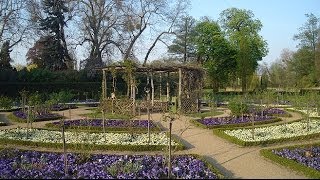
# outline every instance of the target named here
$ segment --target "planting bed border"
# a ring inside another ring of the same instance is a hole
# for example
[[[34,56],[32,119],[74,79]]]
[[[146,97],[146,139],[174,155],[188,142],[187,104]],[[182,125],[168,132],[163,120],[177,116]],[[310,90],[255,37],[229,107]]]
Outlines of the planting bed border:
[[[268,159],[281,165],[291,169],[302,173],[309,178],[318,179],[320,178],[320,171],[317,170],[310,167],[308,167],[300,163],[290,159],[283,157],[280,156],[273,153],[272,150],[281,150],[285,148],[288,149],[303,148],[311,146],[320,146],[320,143],[314,143],[312,144],[299,145],[280,147],[282,148],[263,149],[260,150],[260,155]]]
[[[10,120],[21,123],[27,123],[27,119],[24,119],[17,117],[12,113],[11,112],[8,116],[7,114],[7,118]],[[34,119],[33,122],[47,121],[51,120],[55,120],[64,118],[64,116],[60,115],[59,116],[51,118],[50,118]]]
[[[81,143],[73,144],[67,143],[66,146],[67,149],[76,150],[102,150],[123,151],[163,151],[165,147],[166,149],[168,145],[105,145],[87,144]],[[28,146],[36,147],[55,148],[60,148],[60,150],[63,146],[63,143],[56,143],[36,142],[20,140],[15,140],[3,138],[0,138],[0,144],[5,144],[3,145],[10,144]],[[178,137],[174,135],[170,136],[174,142],[175,141],[179,145],[172,145],[172,149],[175,150],[184,150],[186,147]],[[34,128],[37,129],[41,130],[46,130],[48,129],[40,128]],[[125,132],[118,132],[121,133],[127,133]]]
[[[227,128],[242,127],[246,127],[252,125],[252,122],[243,123],[235,124],[228,124],[218,125],[208,126],[201,123],[196,120],[200,120],[198,119],[193,119],[191,120],[190,120],[193,124],[199,127],[207,129],[223,128]],[[279,118],[275,118],[273,119],[272,119],[264,121],[255,121],[254,124],[256,125],[260,125],[273,123],[282,121],[283,120]]]
[[[214,134],[231,142],[237,144],[241,146],[254,146],[271,144],[278,143],[286,142],[291,141],[304,140],[308,140],[315,137],[320,137],[320,133],[311,134],[303,136],[299,136],[287,138],[277,139],[268,140],[264,141],[248,142],[244,141],[232,136],[230,136],[223,132],[223,131],[228,130],[233,130],[238,129],[240,128],[220,128],[216,129],[213,129],[213,134]],[[299,120],[292,121],[289,123],[287,124],[289,124],[303,120],[304,119],[297,119]],[[244,127],[240,129],[251,129],[253,127]],[[265,127],[268,125],[262,125],[264,126],[259,126],[255,128],[261,127]],[[278,125],[280,125],[279,123]]]

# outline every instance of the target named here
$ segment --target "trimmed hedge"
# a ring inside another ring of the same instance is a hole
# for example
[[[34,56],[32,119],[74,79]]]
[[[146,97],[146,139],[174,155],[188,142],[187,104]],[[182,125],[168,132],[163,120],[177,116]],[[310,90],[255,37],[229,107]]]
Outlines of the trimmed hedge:
[[[260,155],[277,163],[291,169],[296,171],[301,172],[306,176],[310,178],[317,179],[319,179],[320,177],[320,171],[317,170],[306,166],[298,162],[297,161],[282,157],[273,153],[272,151],[273,149],[261,149],[260,151]],[[290,146],[278,148],[276,148],[273,150],[280,150],[286,148],[290,149],[307,147],[310,146],[320,146],[320,143],[314,143],[316,144],[300,145]]]
[[[86,144],[71,144],[67,143],[66,146],[67,149],[76,150],[103,150],[124,151],[163,151],[168,146],[164,145],[106,145]],[[26,146],[38,147],[53,148],[63,148],[63,143],[55,143],[37,142],[18,140],[0,138],[0,143],[3,144],[10,144]],[[175,146],[173,144],[171,149],[176,150],[183,150],[186,148],[178,138],[173,135],[172,136],[172,140],[173,140],[179,144]],[[42,128],[37,128],[40,129],[44,129]],[[123,133],[125,132],[121,132],[119,133]]]
[[[194,119],[196,120],[190,120],[192,123],[199,127],[208,129],[219,128],[227,128],[242,127],[251,126],[252,124],[252,122],[236,124],[226,124],[220,125],[208,126],[201,123],[197,121],[199,119]],[[273,123],[283,121],[279,118],[274,118],[276,119],[272,119],[267,121],[255,121],[254,123],[255,125],[259,125]]]
[[[11,112],[8,116],[7,114],[7,118],[13,121],[21,123],[27,123],[27,121],[28,120],[17,117],[12,113]],[[59,117],[50,118],[34,119],[33,122],[45,121],[54,120],[65,118],[62,116],[57,116]]]
[[[197,154],[186,154],[184,155],[189,155],[194,157],[204,162],[204,163],[211,171],[217,175],[218,179],[225,179],[225,176],[215,167],[202,156]],[[176,156],[178,156],[177,154]]]
[[[316,137],[320,137],[320,133],[310,134],[311,135],[300,136],[288,138],[279,139],[275,139],[264,141],[251,142],[243,141],[235,137],[231,136],[228,135],[224,133],[224,130],[229,130],[238,129],[236,128],[222,128],[218,129],[213,129],[213,134],[214,134],[231,142],[237,144],[241,146],[251,146],[264,145],[278,143],[286,142],[291,141],[304,140],[308,140]],[[294,122],[302,120],[303,119],[299,119],[291,122],[287,124],[290,124]],[[244,127],[244,129],[251,129],[251,127]],[[261,127],[265,127],[263,126],[258,126]]]

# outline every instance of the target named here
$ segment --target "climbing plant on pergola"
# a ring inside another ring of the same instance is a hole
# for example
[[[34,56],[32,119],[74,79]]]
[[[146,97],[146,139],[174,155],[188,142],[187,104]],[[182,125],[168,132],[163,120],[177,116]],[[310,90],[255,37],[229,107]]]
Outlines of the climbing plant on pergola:
[[[102,101],[112,101],[114,105],[113,107],[113,111],[117,111],[116,103],[119,103],[120,107],[118,107],[118,111],[129,111],[130,108],[131,113],[136,114],[136,97],[137,81],[137,74],[145,74],[147,77],[147,84],[144,88],[146,91],[146,88],[150,88],[150,95],[151,107],[154,108],[164,103],[168,104],[171,99],[176,99],[177,106],[178,110],[182,113],[186,113],[197,112],[199,109],[199,101],[202,92],[204,71],[203,69],[194,65],[181,65],[141,66],[136,66],[130,63],[123,65],[112,65],[101,68],[103,76],[102,81],[102,93],[101,95]],[[127,84],[127,98],[117,99],[116,85],[115,81],[116,75],[121,72],[125,74],[124,79]],[[163,94],[167,94],[165,100],[161,99],[156,99],[155,98],[154,76],[159,75],[161,81],[166,75],[166,92],[164,93],[161,91],[162,87],[160,82],[160,98]],[[174,74],[178,74],[178,82],[174,82],[178,85],[177,91],[174,93],[170,93],[170,84],[169,80]],[[107,78],[110,74],[112,77],[112,92],[109,94],[107,94]],[[175,96],[170,97],[170,94],[175,94]]]

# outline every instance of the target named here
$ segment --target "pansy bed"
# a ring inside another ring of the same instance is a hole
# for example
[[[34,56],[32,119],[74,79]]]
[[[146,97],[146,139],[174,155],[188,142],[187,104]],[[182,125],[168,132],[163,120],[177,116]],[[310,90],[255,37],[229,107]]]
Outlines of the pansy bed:
[[[202,119],[190,120],[196,125],[205,128],[211,128],[230,127],[237,127],[248,126],[252,124],[252,116],[236,117],[229,116],[227,117],[220,117],[206,118]],[[255,116],[254,119],[254,123],[257,124],[264,124],[276,122],[281,121],[281,119],[275,117],[269,116]]]
[[[33,120],[34,122],[43,121],[52,120],[61,119],[63,116],[59,114],[53,113],[37,113],[36,112],[35,117]],[[24,111],[15,111],[11,113],[7,116],[10,120],[11,120],[24,123],[27,123],[28,114],[23,112]]]
[[[53,111],[61,111],[71,109],[75,109],[78,107],[76,105],[72,104],[68,105],[64,104],[56,104],[52,106],[51,109]]]
[[[114,133],[110,132],[106,133],[96,133],[73,131],[65,131],[65,141],[67,145],[67,148],[74,149],[90,149],[113,150],[131,150],[135,151],[152,150],[163,150],[164,147],[168,145],[168,138],[167,134],[163,132],[159,133],[150,133],[150,142],[149,139],[148,133]],[[39,129],[16,128],[14,129],[0,130],[0,142],[5,143],[47,147],[58,148],[62,147],[62,132],[53,130]],[[171,142],[173,147],[178,150],[181,150],[185,147],[174,137]]]
[[[64,156],[62,153],[46,152],[12,149],[2,149],[0,152],[0,178],[3,179],[163,179],[168,177],[168,169],[166,159],[161,155],[122,155],[94,154],[68,153],[66,155],[67,163],[66,170],[64,164]],[[188,179],[219,179],[223,178],[223,175],[217,171],[214,167],[199,156],[190,154],[191,155],[181,155],[173,156],[172,161],[171,178]]]
[[[103,120],[101,119],[78,119],[76,120],[70,120],[64,121],[64,125],[66,129],[75,129],[94,130],[98,130],[102,131],[103,130],[103,126],[105,126],[106,131],[129,131],[131,127],[135,131],[147,131],[148,129],[148,120],[133,120],[115,119],[111,119],[105,120],[105,124],[103,124]],[[46,127],[53,128],[61,128],[62,122],[52,122],[46,124]],[[156,124],[151,121],[149,121],[149,127],[151,131],[159,131],[161,130]]]
[[[307,177],[319,179],[320,177],[320,144],[312,144],[314,145],[291,146],[274,149],[264,149],[260,150],[261,155],[274,161],[280,164],[288,167],[297,171],[304,173]]]
[[[282,109],[276,108],[266,108],[268,109],[264,109],[261,113],[261,111],[256,112],[255,114],[260,116],[263,115],[271,116],[282,117],[291,117],[291,114]]]
[[[233,142],[237,144],[245,146],[252,145],[266,144],[280,142],[290,140],[294,140],[310,138],[316,136],[320,136],[320,121],[315,119],[311,119],[309,124],[306,120],[289,123],[277,125],[269,126],[257,127],[253,128],[251,127],[232,129],[228,128],[220,129],[214,129],[213,132],[217,135]]]

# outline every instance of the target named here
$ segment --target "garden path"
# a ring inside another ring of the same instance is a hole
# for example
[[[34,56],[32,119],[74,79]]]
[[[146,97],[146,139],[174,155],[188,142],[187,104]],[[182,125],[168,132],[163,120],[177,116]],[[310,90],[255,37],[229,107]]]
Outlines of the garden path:
[[[187,147],[187,149],[182,151],[173,152],[173,154],[185,154],[190,153],[202,155],[210,162],[216,166],[228,178],[241,178],[275,179],[273,178],[282,179],[305,179],[306,177],[280,165],[278,165],[270,161],[259,155],[259,150],[267,147],[242,147],[216,136],[212,134],[212,130],[202,128],[195,126],[189,122],[189,118],[181,115],[179,120],[173,121],[173,129],[172,133],[180,139]],[[71,110],[71,119],[84,118],[83,114],[91,112],[88,107],[79,107],[79,108]],[[158,122],[166,129],[168,129],[168,122],[161,121],[162,114],[156,113],[151,116],[152,120]],[[0,126],[0,129],[6,129],[19,127],[26,127],[26,123],[17,123],[13,122],[10,126]],[[310,143],[310,141],[306,142],[300,141],[296,141],[278,145],[269,145],[267,148],[296,144]],[[286,122],[293,121],[302,117],[299,113],[291,112],[292,117],[284,118]],[[33,124],[33,127],[42,128],[47,122],[38,122]],[[0,112],[0,121],[7,121],[5,116],[9,113]],[[105,151],[102,153],[122,154],[127,153],[132,154],[135,152],[119,152],[111,151],[107,152]],[[221,108],[224,113],[218,116],[226,116],[230,114],[230,110]],[[163,152],[140,152],[147,154],[163,154]],[[64,115],[69,116],[68,111],[69,110],[57,112]],[[36,147],[28,149],[47,150],[46,148],[34,148]],[[142,115],[139,119],[147,119],[147,115]],[[97,151],[93,153],[101,153],[101,151]],[[313,141],[320,141],[317,139]],[[25,149],[27,147],[20,147]]]

